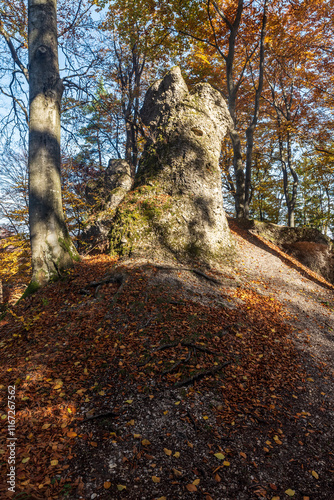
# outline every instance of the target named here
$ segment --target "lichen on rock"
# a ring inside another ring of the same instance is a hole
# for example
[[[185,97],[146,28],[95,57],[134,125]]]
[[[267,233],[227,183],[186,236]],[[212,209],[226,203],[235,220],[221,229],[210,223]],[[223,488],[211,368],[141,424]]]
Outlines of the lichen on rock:
[[[221,176],[219,161],[222,140],[232,123],[226,104],[220,93],[207,84],[198,84],[189,92],[179,68],[175,67],[161,80],[154,83],[148,91],[141,112],[141,117],[149,132],[149,137],[139,165],[135,180],[134,190],[128,193],[117,208],[109,235],[111,252],[119,255],[154,256],[173,256],[179,258],[197,257],[209,261],[230,252],[231,244],[230,234],[223,206]]]

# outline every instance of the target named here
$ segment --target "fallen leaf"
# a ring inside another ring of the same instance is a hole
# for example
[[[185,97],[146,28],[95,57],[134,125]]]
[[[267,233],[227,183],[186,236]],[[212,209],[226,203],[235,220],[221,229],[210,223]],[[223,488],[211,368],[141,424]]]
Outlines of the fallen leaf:
[[[141,442],[143,446],[147,446],[151,444],[149,440],[145,439],[144,438]]]
[[[291,489],[287,489],[285,492],[289,497],[293,497],[295,495],[295,491]]]
[[[152,481],[155,483],[160,483],[161,478],[160,480],[160,478],[156,476],[152,476]]]
[[[26,457],[22,459],[22,463],[27,463],[30,459],[30,457]]]
[[[200,483],[200,479],[195,479],[197,480],[194,480],[192,484],[196,486]]]
[[[58,461],[56,458],[55,460],[51,460],[51,466],[55,466],[58,465]]]
[[[217,459],[222,460],[225,458],[225,455],[221,453],[217,453],[213,455],[217,458]]]
[[[48,423],[47,423],[43,425],[42,428],[43,429],[47,429],[52,425]]]
[[[176,458],[179,458],[180,456],[180,452],[175,452],[173,456]]]
[[[166,455],[170,456],[172,454],[172,450],[170,450],[166,448],[164,448],[164,451]]]
[[[312,476],[316,479],[320,478],[319,477],[319,476],[316,471],[312,470]]]
[[[195,492],[197,491],[197,487],[193,484],[190,484],[186,485],[187,490],[190,492]]]
[[[282,442],[276,434],[274,437],[275,438],[273,438],[276,443],[277,444],[281,445],[282,443]]]
[[[105,482],[104,483],[104,487],[105,489],[109,489],[111,486],[111,482],[107,481]]]
[[[72,431],[69,431],[67,434],[68,437],[72,438],[77,436],[77,433]]]
[[[117,487],[118,491],[122,491],[126,489],[126,486],[124,485],[118,484]]]

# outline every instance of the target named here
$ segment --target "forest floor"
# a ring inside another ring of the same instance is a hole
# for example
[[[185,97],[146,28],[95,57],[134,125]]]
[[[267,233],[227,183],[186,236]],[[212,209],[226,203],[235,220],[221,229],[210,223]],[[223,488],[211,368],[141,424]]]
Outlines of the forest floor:
[[[240,227],[231,219],[230,224],[236,244],[236,255],[217,269],[202,267],[199,263],[189,266],[173,263],[134,261],[119,262],[107,256],[86,257],[64,280],[50,285],[13,307],[0,323],[0,424],[1,498],[32,499],[97,499],[162,500],[181,499],[248,500],[259,499],[334,500],[334,307],[333,286],[282,252],[274,245]],[[8,386],[15,386],[15,494],[9,492],[8,436]]]

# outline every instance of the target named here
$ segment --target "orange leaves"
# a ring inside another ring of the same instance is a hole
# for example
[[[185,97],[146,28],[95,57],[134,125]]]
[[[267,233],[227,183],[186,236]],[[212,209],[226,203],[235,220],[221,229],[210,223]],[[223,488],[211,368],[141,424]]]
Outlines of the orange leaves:
[[[77,433],[73,431],[68,431],[66,435],[68,436],[66,437],[73,438],[77,436]]]

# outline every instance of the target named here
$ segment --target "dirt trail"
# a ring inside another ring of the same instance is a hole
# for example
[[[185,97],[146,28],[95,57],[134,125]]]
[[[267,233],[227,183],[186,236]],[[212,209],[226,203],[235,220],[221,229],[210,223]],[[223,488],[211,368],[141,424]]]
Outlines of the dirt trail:
[[[328,363],[329,367],[334,371],[334,286],[327,282],[294,259],[281,252],[279,248],[246,230],[241,229],[232,221],[231,228],[242,256],[238,264],[241,282],[246,285],[248,280],[249,285],[261,293],[271,295],[280,301],[291,315],[291,321],[299,333],[297,340],[314,356]]]

